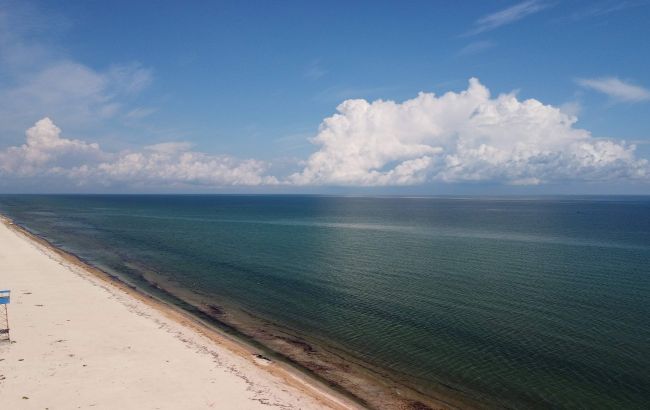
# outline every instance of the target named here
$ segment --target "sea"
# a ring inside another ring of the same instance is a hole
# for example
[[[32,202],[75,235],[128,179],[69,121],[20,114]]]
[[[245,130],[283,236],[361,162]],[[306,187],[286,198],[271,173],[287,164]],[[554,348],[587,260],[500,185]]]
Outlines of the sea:
[[[588,197],[359,197],[279,195],[1,195],[0,212],[34,234],[145,291],[151,291],[200,314],[205,313],[231,333],[239,333],[289,361],[359,395],[369,407],[380,407],[369,388],[355,393],[344,373],[363,369],[376,380],[384,380],[389,393],[467,398],[468,406],[492,408],[650,408],[650,197],[618,196]]]

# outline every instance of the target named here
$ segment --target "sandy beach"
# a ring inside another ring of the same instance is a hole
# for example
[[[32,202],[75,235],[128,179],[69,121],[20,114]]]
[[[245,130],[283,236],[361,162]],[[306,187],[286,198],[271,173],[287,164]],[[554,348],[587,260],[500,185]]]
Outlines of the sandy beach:
[[[352,402],[281,364],[257,357],[251,349],[204,327],[187,316],[102,275],[30,237],[4,219],[0,225],[0,288],[12,290],[12,299],[9,308],[12,342],[0,342],[0,389],[1,407],[16,409],[67,409],[71,408],[138,409],[223,408],[252,409],[273,407],[311,409],[322,408],[355,408]]]

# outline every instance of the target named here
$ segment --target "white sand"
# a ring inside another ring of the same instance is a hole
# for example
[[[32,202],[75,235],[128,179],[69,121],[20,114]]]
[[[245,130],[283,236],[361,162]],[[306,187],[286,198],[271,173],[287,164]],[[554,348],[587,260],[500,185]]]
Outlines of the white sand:
[[[12,301],[9,308],[12,343],[0,342],[0,409],[69,409],[82,408],[105,409],[252,409],[273,407],[298,408],[348,407],[350,402],[317,387],[278,364],[255,360],[251,353],[226,338],[203,332],[199,325],[157,304],[111,283],[18,232],[0,223],[0,289],[12,289]]]

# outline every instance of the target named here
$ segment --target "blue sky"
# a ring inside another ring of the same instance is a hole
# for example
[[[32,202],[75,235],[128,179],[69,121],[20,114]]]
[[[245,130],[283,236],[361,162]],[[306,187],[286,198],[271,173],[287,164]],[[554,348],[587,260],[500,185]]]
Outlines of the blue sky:
[[[179,2],[0,2],[0,114],[0,189],[4,192],[302,192],[391,193],[650,193],[650,121],[650,2],[646,1],[533,1],[413,2],[196,2],[190,5]],[[340,103],[364,98],[368,104],[350,104],[334,118]],[[419,92],[435,93],[434,102],[418,97]],[[468,86],[470,78],[478,78],[478,87]],[[547,108],[525,103],[532,99]],[[372,104],[377,99],[396,103]]]

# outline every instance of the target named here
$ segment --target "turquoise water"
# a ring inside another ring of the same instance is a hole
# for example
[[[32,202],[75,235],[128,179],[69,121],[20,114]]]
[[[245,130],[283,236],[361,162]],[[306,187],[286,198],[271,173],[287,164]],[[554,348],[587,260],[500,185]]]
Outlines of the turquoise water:
[[[518,408],[647,408],[650,397],[650,197],[556,198],[363,198],[303,196],[0,196],[0,211],[36,233],[94,263],[136,277],[140,268],[153,272],[218,303],[225,301],[310,338],[341,347],[357,358],[381,368],[422,391],[433,391],[442,384],[491,406]]]

